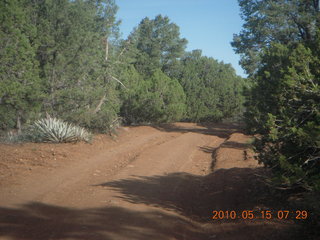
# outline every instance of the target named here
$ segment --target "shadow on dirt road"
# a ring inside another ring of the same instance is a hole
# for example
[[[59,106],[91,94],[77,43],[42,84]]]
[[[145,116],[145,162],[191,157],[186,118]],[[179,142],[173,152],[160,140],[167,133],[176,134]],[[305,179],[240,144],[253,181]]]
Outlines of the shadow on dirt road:
[[[225,240],[238,239],[248,240],[252,239],[294,239],[295,229],[290,221],[260,220],[212,220],[212,210],[239,210],[278,209],[282,203],[272,201],[264,184],[258,181],[254,173],[261,173],[262,169],[222,169],[204,177],[183,173],[174,173],[163,176],[143,177],[133,177],[128,179],[103,183],[97,187],[111,188],[120,193],[120,199],[136,204],[144,204],[159,207],[170,211],[138,211],[116,206],[107,206],[102,208],[82,209],[73,209],[37,203],[26,204],[17,209],[13,208],[0,208],[0,237],[10,237],[10,239],[43,240],[74,239],[87,240],[131,239],[135,240],[164,239],[180,239],[184,240],[221,239]],[[179,214],[171,214],[171,210]]]
[[[43,203],[31,203],[21,207],[20,209],[0,209],[0,238],[9,235],[10,239],[43,240],[72,239],[87,240],[131,239],[135,240],[164,239],[207,239],[205,234],[198,231],[198,227],[182,218],[161,212],[153,211],[146,212],[132,211],[128,209],[117,207],[110,207],[80,210],[42,204]]]
[[[120,193],[119,198],[134,204],[144,204],[176,211],[185,216],[197,221],[208,222],[212,217],[212,210],[235,210],[239,211],[246,210],[256,210],[270,208],[275,209],[281,208],[282,204],[271,198],[267,187],[256,174],[261,175],[265,170],[261,168],[254,169],[250,168],[233,168],[231,169],[220,169],[206,176],[200,176],[182,172],[169,174],[164,176],[158,176],[146,177],[134,176],[129,179],[125,179],[104,183],[98,186],[108,187]]]
[[[196,128],[195,126],[190,124],[190,127],[188,127],[188,123],[183,123],[185,124],[181,126],[178,124],[164,124],[152,126],[155,128],[160,131],[169,132],[173,132],[188,133],[192,132],[193,133],[197,133],[207,135],[211,135],[216,136],[220,138],[229,138],[231,134],[238,132],[242,132],[238,125],[232,124],[225,124],[221,123],[213,125],[211,124],[198,124]]]
[[[241,220],[212,220],[212,210],[247,210],[270,209],[274,210],[281,207],[281,202],[273,202],[266,187],[254,173],[260,174],[264,169],[249,169],[234,168],[232,169],[222,169],[203,177],[184,173],[174,173],[163,176],[143,177],[133,177],[128,179],[103,183],[96,187],[107,187],[119,192],[122,200],[137,204],[144,204],[163,208],[169,210],[168,212],[154,210],[142,212],[115,206],[108,206],[103,208],[83,209],[73,209],[37,203],[26,204],[17,209],[13,208],[0,208],[0,238],[5,236],[11,239],[42,240],[75,239],[86,240],[132,239],[140,240],[155,239],[192,239],[196,240],[209,239],[241,239],[245,240],[256,239],[294,239],[294,226],[287,221],[278,222],[274,220],[253,220],[249,221]],[[171,214],[170,209],[181,214]]]

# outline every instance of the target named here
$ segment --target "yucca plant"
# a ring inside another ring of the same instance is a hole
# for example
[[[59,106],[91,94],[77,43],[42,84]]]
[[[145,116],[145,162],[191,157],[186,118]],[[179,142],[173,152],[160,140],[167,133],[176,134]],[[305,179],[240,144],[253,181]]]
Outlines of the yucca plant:
[[[32,125],[31,129],[31,133],[34,140],[38,142],[52,142],[56,143],[69,142],[75,142],[85,140],[83,141],[89,142],[93,136],[87,130],[81,127],[66,122],[62,120],[50,117],[42,119],[38,120]]]

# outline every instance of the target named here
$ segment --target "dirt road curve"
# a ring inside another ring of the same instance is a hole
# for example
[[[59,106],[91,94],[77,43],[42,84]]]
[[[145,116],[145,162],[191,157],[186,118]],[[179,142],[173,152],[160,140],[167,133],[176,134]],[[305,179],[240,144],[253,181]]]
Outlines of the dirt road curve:
[[[157,128],[151,127],[137,127],[123,128],[115,141],[99,135],[92,145],[82,143],[58,145],[50,144],[28,144],[21,146],[0,145],[0,169],[1,177],[0,192],[0,240],[7,240],[123,240],[185,240],[220,239],[224,240],[239,239],[292,239],[292,233],[297,229],[291,220],[263,219],[246,220],[241,218],[233,219],[213,220],[212,210],[234,210],[240,214],[244,210],[272,210],[278,206],[265,193],[266,188],[257,176],[263,171],[245,150],[248,137],[239,132],[234,125],[199,126],[194,124],[180,123]],[[215,167],[212,171],[213,158]]]

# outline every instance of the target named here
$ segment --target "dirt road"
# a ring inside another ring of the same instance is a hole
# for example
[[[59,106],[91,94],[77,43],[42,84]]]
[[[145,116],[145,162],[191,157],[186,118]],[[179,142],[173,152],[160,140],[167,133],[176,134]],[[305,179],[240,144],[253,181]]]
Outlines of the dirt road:
[[[274,210],[279,206],[266,193],[266,187],[259,179],[258,175],[264,171],[251,157],[246,150],[249,137],[240,133],[238,128],[232,125],[222,125],[202,126],[186,123],[180,123],[156,128],[147,126],[123,128],[115,141],[99,135],[92,145],[82,143],[57,145],[51,144],[28,144],[17,146],[0,145],[0,169],[1,177],[0,192],[0,240],[23,240],[120,240],[125,239],[142,240],[153,239],[158,240],[247,239],[291,239],[296,228],[292,220],[264,219],[243,219],[240,213],[246,210],[255,211]],[[240,214],[238,219],[212,219],[214,210],[235,211]]]

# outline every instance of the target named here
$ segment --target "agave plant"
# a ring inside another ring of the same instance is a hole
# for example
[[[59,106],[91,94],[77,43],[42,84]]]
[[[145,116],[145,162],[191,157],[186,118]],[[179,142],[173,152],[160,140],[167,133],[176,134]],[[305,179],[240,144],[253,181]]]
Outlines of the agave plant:
[[[33,124],[32,129],[32,135],[36,141],[45,142],[53,142],[57,143],[66,142],[75,142],[83,140],[87,142],[91,140],[92,135],[85,129],[81,127],[66,122],[62,120],[50,117],[38,120]]]

